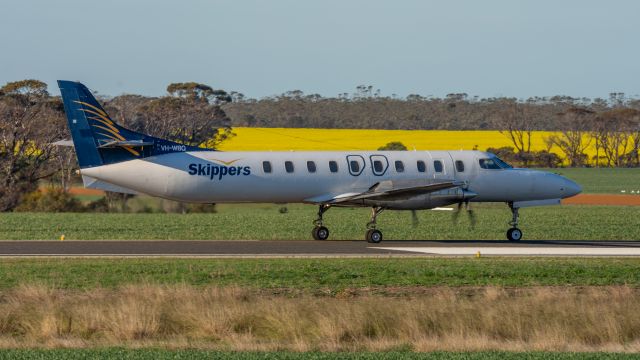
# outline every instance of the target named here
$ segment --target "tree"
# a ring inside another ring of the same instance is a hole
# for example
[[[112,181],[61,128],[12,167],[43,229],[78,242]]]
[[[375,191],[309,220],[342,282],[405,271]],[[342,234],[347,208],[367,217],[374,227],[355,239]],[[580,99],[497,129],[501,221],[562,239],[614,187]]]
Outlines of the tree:
[[[609,167],[628,165],[634,160],[629,161],[630,157],[635,157],[637,162],[637,156],[629,155],[629,153],[633,154],[634,143],[634,139],[633,135],[637,132],[640,121],[640,111],[634,109],[624,108],[617,108],[601,113],[595,118],[594,125],[593,137],[599,148],[603,150],[604,156]]]
[[[14,209],[23,195],[36,189],[38,185],[38,181],[53,174],[55,170],[50,161],[54,156],[54,147],[53,142],[62,138],[65,130],[62,104],[60,100],[50,98],[46,89],[46,84],[36,80],[26,80],[8,83],[0,89],[0,146],[0,212]]]
[[[104,106],[107,113],[111,115],[113,119],[123,125],[123,126],[135,129],[141,128],[144,126],[136,122],[140,121],[144,121],[144,117],[140,117],[140,108],[144,105],[155,99],[139,95],[125,94],[126,95],[121,95],[111,99],[100,99]]]
[[[109,106],[115,109],[117,114],[122,117],[121,121],[137,131],[149,134],[157,137],[166,138],[187,145],[214,148],[221,142],[233,135],[230,125],[231,121],[221,106],[226,103],[231,101],[231,97],[223,90],[214,90],[209,85],[193,83],[177,83],[171,84],[166,88],[169,95],[158,98],[146,98],[134,95],[128,95],[116,98],[109,102]]]
[[[227,103],[232,101],[232,97],[223,90],[215,90],[208,85],[192,82],[188,82],[184,83],[172,83],[167,88],[167,92],[172,96],[185,98],[191,101],[202,101],[217,105]]]
[[[565,155],[570,167],[583,166],[587,159],[585,152],[592,142],[592,138],[587,136],[592,125],[593,119],[595,115],[594,111],[588,109],[577,107],[573,107],[562,113],[558,114],[561,134],[549,136],[546,140],[550,145],[557,146]]]
[[[498,116],[496,121],[497,129],[508,137],[511,141],[518,153],[523,153],[523,160],[526,158],[526,154],[531,152],[531,140],[533,128],[530,118],[531,111],[530,104],[524,104],[520,103],[514,99],[506,100],[501,112]],[[527,165],[527,160],[523,165]]]
[[[25,96],[30,99],[45,98],[49,96],[47,89],[47,84],[41,81],[32,79],[27,79],[19,81],[11,82],[6,84],[0,89],[0,93],[6,95],[21,95]]]
[[[403,143],[396,141],[392,142],[390,142],[383,146],[378,148],[379,151],[405,151],[408,149],[407,148]]]

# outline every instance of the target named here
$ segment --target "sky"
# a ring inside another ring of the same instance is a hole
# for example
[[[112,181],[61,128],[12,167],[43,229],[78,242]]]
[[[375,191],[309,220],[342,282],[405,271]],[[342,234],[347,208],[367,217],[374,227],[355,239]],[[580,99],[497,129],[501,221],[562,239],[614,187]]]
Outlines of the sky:
[[[577,97],[607,97],[610,92],[623,92],[630,96],[640,95],[640,1],[542,0],[443,0],[439,1],[417,0],[204,0],[200,1],[130,0],[95,1],[91,0],[6,0],[0,9],[0,86],[6,82],[32,78],[48,82],[51,94],[58,94],[55,79],[78,80],[100,94],[113,96],[128,93],[156,96],[165,95],[168,83],[193,81],[258,98],[296,90],[328,96],[354,92],[357,85],[371,85],[384,94],[438,96],[464,92],[481,97],[505,96],[523,98],[534,96],[567,95]]]

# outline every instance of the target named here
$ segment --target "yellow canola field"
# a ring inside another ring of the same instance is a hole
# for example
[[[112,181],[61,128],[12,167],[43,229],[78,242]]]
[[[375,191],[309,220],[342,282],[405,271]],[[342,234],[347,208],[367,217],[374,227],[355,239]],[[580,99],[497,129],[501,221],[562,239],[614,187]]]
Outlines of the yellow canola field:
[[[410,150],[472,150],[475,146],[479,150],[485,150],[490,147],[513,146],[506,134],[502,134],[498,131],[457,131],[435,130],[383,130],[361,129],[319,129],[297,128],[257,128],[240,127],[232,129],[236,136],[222,143],[219,149],[225,151],[245,150],[250,151],[326,150],[374,150],[392,141],[400,141]],[[532,136],[532,151],[548,149],[544,140],[555,132],[535,131]],[[563,157],[563,153],[556,148],[550,150]],[[596,154],[594,150],[590,151],[590,156]]]

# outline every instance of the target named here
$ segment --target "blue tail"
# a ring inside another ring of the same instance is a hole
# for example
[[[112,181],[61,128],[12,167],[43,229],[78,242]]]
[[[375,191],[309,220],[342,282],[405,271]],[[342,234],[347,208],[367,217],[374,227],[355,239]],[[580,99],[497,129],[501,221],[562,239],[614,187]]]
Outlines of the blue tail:
[[[157,138],[129,130],[115,123],[90,92],[83,84],[76,82],[59,80],[58,85],[60,89],[69,126],[80,168],[93,167],[173,152],[196,151],[207,150],[201,148],[183,145],[167,140]]]

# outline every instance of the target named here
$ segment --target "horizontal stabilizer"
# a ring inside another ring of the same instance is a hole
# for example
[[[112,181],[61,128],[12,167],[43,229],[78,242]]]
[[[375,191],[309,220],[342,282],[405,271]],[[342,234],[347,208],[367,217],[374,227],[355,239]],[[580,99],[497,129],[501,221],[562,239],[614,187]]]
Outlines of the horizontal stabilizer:
[[[65,140],[60,140],[51,144],[55,146],[59,146],[72,147],[74,146],[73,142],[71,139],[67,139]]]
[[[98,148],[103,148],[124,147],[137,147],[154,145],[154,142],[149,141],[137,140],[125,140],[123,141],[111,141],[101,144],[103,145],[98,146]]]

